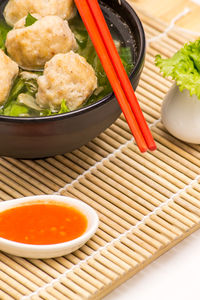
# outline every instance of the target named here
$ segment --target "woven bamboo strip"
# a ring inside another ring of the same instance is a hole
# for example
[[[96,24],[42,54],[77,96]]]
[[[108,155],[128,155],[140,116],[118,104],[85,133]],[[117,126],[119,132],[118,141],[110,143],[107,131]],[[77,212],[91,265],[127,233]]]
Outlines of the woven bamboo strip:
[[[112,158],[111,161],[114,163],[120,168],[123,169],[128,172],[134,177],[138,178],[140,180],[140,184],[141,188],[142,186],[141,182],[144,183],[149,186],[153,189],[157,190],[161,194],[165,195],[166,197],[170,197],[171,193],[176,192],[177,188],[155,174],[148,170],[143,166],[141,166],[138,164],[132,161],[126,156],[120,153],[119,155],[118,155],[120,159],[116,158],[114,162]],[[154,177],[152,179],[151,175],[152,176]],[[167,187],[168,188],[170,189],[168,191]],[[134,164],[134,169],[133,167]]]
[[[0,189],[1,187],[0,192],[0,201],[10,200],[11,196],[6,193],[2,190],[3,186],[2,182],[0,182]]]
[[[183,223],[178,220],[170,215],[168,213],[164,212],[164,208],[162,211],[158,211],[157,214],[157,215],[171,224],[175,226],[182,231],[180,232],[183,233],[183,232],[188,230],[190,228]]]
[[[17,185],[22,186],[27,190],[27,194],[31,193],[35,194],[40,193],[42,192],[33,186],[33,185],[17,176],[11,172],[7,169],[2,166],[1,165],[1,170],[2,174],[1,179],[7,184],[13,186],[13,184],[7,181],[6,182],[7,178],[8,178],[12,179]]]
[[[21,195],[26,196],[32,195],[31,194],[27,189],[23,188],[23,184],[19,185],[15,180],[12,180],[14,179],[10,177],[10,179],[7,175],[7,173],[5,176],[2,172],[1,175],[0,173],[1,179],[7,187],[11,189],[11,187]]]
[[[16,296],[17,296],[19,300],[19,296],[20,297],[24,294],[28,293],[26,292],[30,293],[31,292],[24,287],[16,282],[12,277],[8,275],[3,271],[1,271],[0,274],[0,281],[2,282],[2,286],[1,287],[3,291],[8,292],[8,294],[12,296],[15,295],[15,292],[13,291],[16,291]]]
[[[91,258],[88,259],[88,264],[92,267],[96,269],[98,271],[105,275],[110,279],[111,279],[111,283],[114,279],[115,280],[120,276],[118,275],[110,268],[110,264],[105,266],[106,265],[102,264],[98,261]],[[86,257],[82,255],[83,256],[80,256],[82,259]]]
[[[148,168],[159,175],[163,178],[164,178],[168,179],[166,180],[181,188],[186,184],[189,184],[190,180],[190,179],[185,176],[187,175],[182,175],[171,168],[166,164],[162,164],[162,162],[157,160],[153,155],[147,153],[142,157],[141,155],[137,155],[137,153],[133,150],[136,150],[133,144],[128,147],[133,151],[129,151],[129,149],[123,149],[123,153],[132,158],[134,156],[135,161],[142,165],[143,164],[147,168]],[[177,177],[181,177],[181,180],[176,179]],[[173,175],[170,174],[172,173]]]
[[[114,125],[110,129],[105,132],[108,136],[112,136],[113,132],[117,135],[115,136],[119,135],[124,138],[125,141],[127,141],[131,140],[132,137],[130,133],[126,131],[126,127],[124,128],[123,129],[123,124],[124,122],[122,120],[118,119]]]
[[[170,38],[168,34],[166,35],[161,37],[162,42],[168,44],[170,49],[170,50],[175,51],[179,50],[186,41],[186,39],[183,40],[185,41],[181,41],[181,42],[175,38],[175,39]],[[145,24],[145,28],[146,32],[150,33],[151,37],[152,36],[151,33],[151,27],[149,27],[149,26]],[[151,44],[156,42],[157,41],[152,41],[152,43],[150,38],[150,42]],[[159,43],[160,45],[160,40]]]
[[[161,100],[163,97],[163,95],[162,95],[159,97],[155,95],[151,94],[152,93],[141,86],[143,85],[140,85],[137,89],[137,93],[138,93],[144,96],[145,98],[150,100],[156,104],[160,106],[161,102]]]
[[[106,235],[107,232],[109,233],[109,236],[116,237],[120,234],[124,232],[127,228],[128,227],[124,228],[123,225],[125,224],[116,223],[116,221],[111,219],[107,216],[100,212],[98,214],[101,221],[99,228],[100,229],[102,230],[101,234]],[[107,240],[107,236],[105,238],[105,240]],[[98,235],[98,230],[97,233]]]
[[[69,273],[68,278],[69,278],[74,282],[80,285],[80,286],[84,286],[86,290],[87,290],[92,293],[96,292],[98,290],[95,287],[80,277],[78,276],[74,273]],[[60,273],[62,274],[66,269],[60,264],[54,260],[49,260],[51,259],[47,260],[46,259],[46,263],[52,267],[52,268],[56,270]],[[63,279],[62,281],[63,285],[65,282]]]
[[[91,260],[90,262],[88,259],[88,264],[84,264],[84,262],[81,266],[81,269],[88,273],[93,277],[96,279],[100,280],[103,284],[108,285],[112,282],[109,275],[110,275],[110,271],[108,274],[102,271],[102,267],[100,267],[100,265],[96,263],[94,265],[94,261]],[[68,255],[67,258],[70,261],[74,263],[72,264],[78,264],[80,261],[77,257],[71,254],[72,255]],[[112,273],[111,278],[113,278],[113,274]]]
[[[133,232],[133,237],[132,235],[131,239],[135,236],[141,238],[142,242],[143,245],[143,242],[148,243],[148,245],[153,247],[154,248],[158,250],[162,247],[162,245],[157,239],[153,238],[149,235],[148,235],[142,231],[138,228],[134,228],[132,232]]]
[[[83,270],[78,268],[77,267],[74,271],[74,275],[75,274],[89,283],[93,286],[97,288],[98,289],[100,289],[104,286],[102,282],[101,283],[101,278],[98,278],[98,280],[93,276],[90,275],[90,274]],[[56,259],[54,260],[58,262],[59,262],[60,265],[65,267],[65,270],[69,268],[73,267],[73,265],[70,261],[65,259],[66,258],[61,257]]]
[[[1,272],[2,280],[4,277],[7,283],[8,284],[17,290],[22,293],[29,293],[35,289],[36,288],[38,288],[33,284],[31,283],[22,276],[17,273],[17,272],[13,270],[5,264],[1,262],[0,265],[2,271]]]
[[[169,86],[170,88],[170,82],[165,80],[161,74],[160,72],[155,72],[156,67],[154,67],[154,61],[151,61],[151,63],[149,63],[146,57],[145,66],[144,64],[143,75],[144,73],[147,77],[148,78],[152,78],[153,81],[154,79],[154,84],[156,84],[158,82],[164,86],[164,89],[167,93]],[[148,102],[148,105],[152,105],[153,104]]]
[[[15,166],[21,171],[21,170],[30,176],[38,181],[37,184],[37,185],[43,192],[48,194],[49,193],[52,191],[48,186],[48,182],[50,187],[51,185],[48,181],[47,182],[45,177],[36,172],[32,169],[28,167],[22,162],[18,160],[10,158],[6,158],[4,159],[8,161]]]
[[[189,162],[191,162],[194,164],[194,168],[196,167],[198,171],[199,169],[200,163],[198,159],[195,156],[195,151],[192,151],[190,147],[187,145],[177,140],[167,133],[159,129],[157,128],[159,127],[155,127],[153,128],[152,129],[153,133],[155,133],[154,136],[156,136],[158,141],[175,152],[184,158]],[[155,135],[158,133],[160,135]],[[197,155],[198,157],[198,152]]]
[[[191,189],[187,189],[187,193],[182,194],[182,196],[181,197],[188,202],[198,209],[200,208],[199,197],[199,193],[194,190],[195,189],[189,188]]]
[[[119,189],[125,195],[126,195],[132,199],[134,199],[134,203],[132,200],[132,205],[143,208],[141,207],[144,207],[149,210],[147,210],[142,213],[146,213],[150,210],[153,210],[155,206],[151,204],[150,200],[148,199],[148,195],[146,194],[130,183],[126,181],[126,182],[121,179],[124,179],[120,176],[116,174],[111,170],[107,168],[103,167],[99,167],[98,170],[93,171],[93,174],[98,177],[106,180],[106,181],[109,185],[114,187],[117,183],[117,189]],[[156,202],[154,198],[152,196],[152,202],[154,203]],[[138,195],[134,192],[138,189]],[[158,204],[158,203],[159,202],[155,203]],[[139,203],[139,205],[136,204]],[[147,200],[144,199],[146,198]]]
[[[25,277],[26,278],[31,282],[32,282],[38,286],[41,286],[45,284],[44,280],[41,280],[41,278],[39,278],[31,273],[30,271],[23,267],[19,264],[14,261],[8,257],[4,256],[6,255],[1,254],[0,259],[2,262],[11,268],[15,271],[19,273],[20,275]]]
[[[190,228],[194,226],[195,223],[189,219],[187,218],[183,215],[172,208],[173,207],[168,206],[164,206],[163,209],[164,212],[167,212],[168,215],[171,216],[175,217],[176,220],[180,220],[183,224]]]
[[[182,206],[182,207],[186,209],[198,217],[199,215],[200,217],[200,210],[196,207],[186,201],[181,197],[177,197],[176,199],[175,197],[175,201],[174,199],[175,203],[176,203]],[[196,219],[197,223],[198,222],[197,220],[199,219]]]
[[[76,284],[69,282],[64,279],[63,279],[62,283],[67,285],[66,286],[66,287],[60,284],[61,283],[56,283],[56,288],[57,292],[61,292],[64,293],[69,296],[70,293],[68,292],[72,289],[73,290],[75,290],[75,294],[73,293],[72,292],[70,297],[74,295],[75,297],[77,288]],[[34,264],[48,274],[55,278],[60,275],[59,274],[56,270],[47,264],[47,263],[35,260],[32,260],[33,265]],[[85,295],[86,294],[82,289],[80,292]],[[52,291],[51,292],[52,294]]]
[[[81,184],[77,184],[76,183],[75,188],[71,187],[69,189],[70,193],[72,193],[77,197],[82,197],[80,198],[85,200],[84,201],[88,202],[88,204],[92,205],[90,199],[95,199],[96,203],[95,202],[95,207],[98,212],[98,208],[99,209],[103,211],[105,215],[114,220],[121,225],[125,226],[125,228],[129,228],[129,224],[135,224],[136,220],[132,217],[128,215],[128,213],[122,211],[115,207],[115,205],[106,201],[101,197],[91,190],[88,189],[88,188]],[[84,196],[83,197],[83,193],[85,192]],[[89,196],[90,198],[87,197]]]
[[[66,185],[65,184],[66,182],[70,182],[71,180],[71,178],[70,177],[65,175],[61,172],[56,167],[52,165],[47,161],[43,160],[37,160],[37,163],[41,166],[46,170],[47,170],[53,174],[54,174],[55,178],[54,181],[56,178],[56,183],[60,186]]]
[[[73,162],[74,163],[76,163],[80,168],[81,166],[82,170],[81,174],[86,170],[88,169],[88,163],[83,160],[82,160],[77,156],[77,152],[76,155],[74,153],[70,153],[70,155],[68,155]]]
[[[170,204],[168,205],[178,212],[184,216],[188,219],[194,222],[194,223],[198,223],[199,217],[198,219],[195,215],[188,211],[180,205],[181,203],[180,199],[179,201],[178,199],[175,204],[175,202],[168,203]],[[177,203],[178,202],[180,203]]]
[[[157,231],[150,227],[146,224],[141,224],[137,227],[142,231],[143,231],[151,237],[156,239],[157,240],[162,244],[165,245],[169,244],[170,240],[165,236],[161,234]]]
[[[141,77],[144,83],[145,83],[151,86],[151,87],[153,91],[153,88],[157,89],[158,87],[158,81],[155,81],[155,79],[145,74],[147,73],[143,72]],[[167,93],[168,89],[168,87],[164,86],[165,85],[159,83],[159,91],[163,93]]]
[[[149,185],[148,186],[148,181],[145,182],[144,181],[142,185],[141,182],[137,177],[132,174],[132,169],[128,168],[127,167],[128,171],[127,173],[125,167],[127,166],[123,164],[124,170],[119,166],[111,161],[109,162],[105,162],[104,165],[108,168],[104,170],[107,171],[107,170],[115,172],[117,175],[122,177],[122,179],[126,180],[128,185],[128,186],[133,185],[132,190],[135,191],[140,196],[148,199],[148,203],[149,202],[156,206],[161,202],[159,201],[165,201],[166,197],[160,193],[160,191],[157,192],[156,190]],[[148,197],[148,193],[149,195],[149,200]]]
[[[118,199],[118,203],[114,204],[119,207],[121,205],[119,200],[121,200],[123,204],[122,205],[122,209],[125,210],[126,206],[129,211],[129,214],[132,214],[135,218],[140,219],[146,214],[148,213],[148,210],[144,208],[140,205],[132,201],[132,199],[127,197],[126,195],[126,191],[125,190],[123,194],[121,191],[120,187],[119,185],[117,189],[112,188],[111,184],[111,180],[109,180],[109,177],[107,181],[106,180],[107,178],[105,177],[105,181],[107,182],[100,181],[95,177],[91,175],[87,175],[86,178],[93,182],[96,186],[103,186],[105,191],[109,191],[109,201],[115,203],[115,201],[113,197],[112,199],[112,195]],[[112,181],[113,185],[117,183]],[[105,193],[104,196],[105,198]],[[119,188],[119,192],[118,190]],[[113,198],[113,202],[112,200]],[[127,207],[126,205],[127,203]]]
[[[9,195],[10,198],[20,198],[22,195],[18,192],[12,188],[7,185],[8,184],[3,184],[3,182],[1,182],[1,190]],[[7,182],[7,177],[6,180]],[[9,179],[8,181],[10,181]]]
[[[20,299],[22,296],[23,295],[16,290],[18,289],[13,288],[11,284],[9,283],[11,282],[5,282],[7,278],[6,279],[6,275],[3,275],[5,279],[5,281],[4,281],[0,279],[0,283],[1,289],[6,295],[6,297],[1,299],[4,299],[2,300],[11,299],[9,298],[14,299]]]
[[[172,47],[169,47],[168,49],[167,45],[163,42],[159,42],[159,46],[156,42],[154,42],[150,44],[149,49],[150,49],[149,52],[150,53],[154,56],[158,54],[158,53],[165,57],[171,57],[174,53],[177,50]]]
[[[153,251],[153,248],[146,243],[141,241],[141,239],[134,237],[133,239],[132,235],[122,239],[125,245],[127,244],[129,248],[130,248],[135,251],[139,253],[139,255],[146,256],[147,256],[148,258],[150,252],[152,251]],[[124,251],[124,253],[127,253],[127,246],[123,246],[123,248],[121,244],[121,251]],[[112,239],[110,236],[107,240],[107,243],[112,241]],[[101,237],[105,239],[105,235],[102,235],[101,233]],[[152,250],[149,252],[147,249],[151,249]],[[136,262],[134,260],[133,264],[135,265]],[[143,247],[141,248],[140,246],[142,243]],[[113,247],[111,246],[107,248],[109,249]],[[118,241],[116,245],[114,246],[119,245]],[[135,255],[133,258],[135,259]],[[108,233],[107,236],[108,238]],[[121,257],[120,255],[119,257]],[[139,257],[138,255],[137,257]]]
[[[0,299],[4,300],[5,299],[10,300],[14,299],[7,294],[8,293],[4,293],[1,289],[0,294]],[[1,280],[0,282],[0,286],[2,284]]]
[[[179,170],[181,171],[182,167],[188,171],[188,172],[183,174],[190,174],[191,177],[193,177],[194,173],[198,174],[199,167],[197,166],[192,162],[189,162],[191,161],[185,159],[185,154],[183,150],[177,147],[175,148],[173,143],[168,143],[170,142],[165,139],[164,139],[160,136],[157,135],[154,130],[153,135],[156,140],[158,148],[158,150],[161,150],[166,156],[166,158],[168,153],[169,160],[174,158],[177,162],[177,166],[174,164],[176,168],[180,168]],[[173,152],[174,149],[176,149],[176,152]],[[159,152],[156,152],[156,156],[157,154]],[[191,156],[192,160],[194,159]]]
[[[108,248],[107,248],[112,254],[117,256],[123,258],[123,261],[127,263],[127,265],[131,267],[132,268],[137,266],[138,264],[134,258],[129,255],[130,250],[127,246],[120,244],[122,243],[117,242],[114,246],[108,246]]]
[[[82,174],[82,169],[77,165],[72,162],[64,156],[60,156],[60,155],[55,157],[58,162],[61,163],[61,164],[66,172],[69,172],[66,174],[69,174],[72,178],[76,178],[81,172]]]
[[[34,162],[29,160],[23,160],[24,164],[36,170],[40,175],[41,176],[45,176],[46,181],[45,183],[47,186],[47,183],[55,190],[59,189],[60,185],[58,185],[58,181],[56,177],[52,176],[54,175],[49,172],[49,171],[44,168],[42,168],[35,160]]]
[[[177,170],[177,166],[174,165],[174,161],[168,156],[161,152],[160,146],[158,143],[157,146],[158,151],[155,152],[153,156],[151,153],[146,153],[145,156],[149,161],[155,165],[159,166],[163,170],[167,170],[168,173],[172,176],[173,176],[173,183],[174,181],[175,183],[174,178],[177,178],[177,185],[181,184],[180,183],[179,181],[183,182],[185,184],[189,184],[190,180],[195,178],[197,175],[197,174],[189,170],[190,171],[186,173],[187,169],[183,166],[179,164],[179,168]],[[129,145],[128,147],[134,150],[136,148],[132,145]],[[185,173],[181,172],[181,170],[185,171]]]
[[[155,246],[155,240],[154,242],[154,246],[153,246],[142,239],[136,235],[134,230],[134,234],[131,234],[127,235],[127,238],[123,238],[121,239],[121,243],[124,243],[125,246],[128,242],[130,246],[131,245],[130,241],[132,241],[134,246],[136,244],[139,245],[145,250],[149,253],[153,254],[154,253],[158,250],[157,249]],[[120,248],[121,251],[127,251],[127,245],[126,247],[122,246],[123,245],[117,242],[115,244],[116,247]],[[128,250],[127,255],[129,252]]]
[[[162,90],[161,91],[159,87],[160,87],[159,85],[156,87],[151,86],[149,83],[144,81],[145,82],[141,81],[140,87],[141,87],[150,92],[151,94],[156,96],[162,99],[163,99],[164,95],[165,95],[163,91]]]
[[[39,294],[42,299],[44,298],[45,299],[53,299],[51,300],[58,299],[63,299],[65,294],[66,297],[65,290],[61,290],[61,292],[57,291],[58,290],[51,288],[49,288],[45,291],[41,291]],[[70,299],[69,297],[68,299]]]
[[[162,226],[166,228],[166,229],[170,231],[176,235],[181,235],[182,233],[182,231],[180,229],[173,225],[169,223],[165,220],[160,217],[161,216],[156,215],[152,215],[151,218],[154,221],[158,223]]]
[[[162,21],[151,17],[143,12],[140,13],[139,9],[137,7],[137,12],[139,15],[143,23],[148,25],[161,33],[162,33],[166,30],[167,26],[167,24],[163,22]],[[174,28],[167,33],[172,39],[179,41],[182,45],[185,41],[185,40],[191,38],[191,36],[188,32],[188,35],[185,31],[183,32],[177,28],[176,27],[172,27]]]
[[[150,48],[152,49],[152,53],[158,52],[156,54],[156,56],[159,52],[161,55],[162,56],[167,57],[171,57],[179,48],[180,50],[180,47],[174,48],[173,46],[169,47],[168,48],[168,43],[163,40],[161,40],[163,41],[159,43],[159,47],[156,42],[151,43]]]
[[[14,257],[13,255],[12,259],[13,261],[22,266],[28,270],[33,274],[33,278],[37,277],[43,282],[44,282],[43,284],[51,281],[52,279],[51,275],[50,277],[46,272],[44,272],[40,269],[33,265],[32,263],[25,259],[18,257]]]
[[[93,151],[95,153],[96,153],[102,157],[104,157],[108,156],[108,152],[104,149],[100,147],[93,141],[97,140],[95,138],[94,140],[88,143],[87,146],[87,147]]]
[[[25,182],[26,186],[28,182],[29,191],[30,190],[34,193],[42,193],[38,186],[38,182],[30,176],[28,176],[7,161],[5,160],[1,160],[1,166],[4,166],[5,168],[0,167],[2,171],[5,170],[5,174],[4,172],[5,176],[7,171],[8,173],[8,170],[12,170],[12,174],[10,171],[9,174],[11,174],[11,178],[16,181],[17,179],[19,184],[20,184],[20,176],[26,183]],[[23,186],[23,183],[22,184]]]

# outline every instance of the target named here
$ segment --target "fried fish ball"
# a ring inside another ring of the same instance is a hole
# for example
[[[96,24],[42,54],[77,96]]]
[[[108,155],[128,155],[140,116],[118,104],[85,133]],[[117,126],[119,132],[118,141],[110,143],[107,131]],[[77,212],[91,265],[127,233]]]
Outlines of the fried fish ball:
[[[34,70],[38,70],[43,68],[46,62],[52,58],[56,54],[61,53],[65,53],[71,50],[76,50],[77,44],[75,38],[71,30],[68,25],[68,22],[56,16],[45,16],[47,17],[42,17],[30,26],[24,27],[25,19],[19,21],[15,26],[15,28],[8,33],[6,41],[6,45],[7,51],[10,57],[21,67],[25,69]]]
[[[6,21],[9,25],[14,26],[16,22],[25,16],[29,13],[33,14],[34,13],[40,14],[42,16],[46,16],[55,15],[60,17],[63,19],[70,19],[74,14],[75,8],[74,1],[72,0],[9,0],[9,1],[5,8],[4,12],[4,16]]]
[[[49,62],[46,63],[43,76],[40,76],[37,81],[38,83],[38,92],[36,95],[36,101],[40,107],[45,108],[49,108],[54,111],[58,111],[60,109],[62,101],[65,100],[67,106],[70,110],[74,110],[80,107],[85,101],[93,92],[97,87],[97,78],[94,70],[92,66],[88,64],[85,58],[71,51],[66,54],[58,54],[52,58]]]
[[[18,65],[13,61],[1,50],[0,51],[0,105],[1,105],[6,101],[8,97],[14,80],[17,76],[19,71]]]

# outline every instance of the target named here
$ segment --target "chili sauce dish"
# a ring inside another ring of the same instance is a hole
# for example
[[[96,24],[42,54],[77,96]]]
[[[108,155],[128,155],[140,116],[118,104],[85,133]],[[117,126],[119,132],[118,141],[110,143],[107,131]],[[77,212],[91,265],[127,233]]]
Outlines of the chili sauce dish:
[[[0,155],[18,158],[29,159],[49,157],[69,152],[82,146],[97,136],[114,122],[121,115],[121,109],[114,95],[110,84],[84,25],[77,11],[73,0],[61,0],[58,5],[56,0],[47,1],[43,0],[38,1],[32,0],[27,1],[21,0],[0,0],[0,72],[0,125],[0,134],[1,140]],[[144,63],[145,49],[145,37],[143,27],[135,12],[126,0],[117,1],[101,0],[99,2],[125,69],[135,90],[138,84]]]
[[[94,209],[80,200],[68,197],[53,195],[43,195],[39,196],[26,197],[18,199],[5,201],[0,203],[0,250],[10,254],[22,257],[42,259],[49,258],[58,257],[69,254],[84,245],[95,233],[98,227],[99,221],[98,216]]]

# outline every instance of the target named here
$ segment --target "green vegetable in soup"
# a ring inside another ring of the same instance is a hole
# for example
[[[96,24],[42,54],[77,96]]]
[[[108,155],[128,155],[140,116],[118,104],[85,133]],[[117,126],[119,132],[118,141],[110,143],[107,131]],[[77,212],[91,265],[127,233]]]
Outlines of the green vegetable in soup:
[[[102,65],[94,48],[92,42],[82,21],[79,16],[77,16],[68,22],[74,34],[76,39],[79,46],[77,51],[80,55],[85,57],[88,63],[92,65],[95,71],[98,81],[98,87],[96,91],[92,94],[86,102],[85,105],[86,106],[96,102],[112,92],[111,86],[102,66]],[[120,56],[127,73],[129,74],[133,68],[133,60],[131,50],[129,47],[121,47],[120,42],[116,42],[116,46],[118,50]]]
[[[28,117],[30,114],[29,108],[27,106],[19,104],[15,102],[12,103],[4,109],[4,115],[16,117],[18,116],[23,117]]]
[[[195,94],[200,100],[200,38],[194,42],[187,43],[177,52],[170,58],[166,59],[161,58],[161,56],[157,55],[155,60],[156,64],[160,69],[164,76],[169,76],[176,81],[178,86],[181,91],[185,89],[189,90],[190,94],[193,95]]]
[[[25,116],[34,115],[34,109],[32,112],[32,109],[27,106],[17,102],[18,97],[23,93],[24,94],[34,95],[34,94],[33,90],[32,93],[30,87],[30,83],[31,82],[27,81],[20,76],[15,80],[9,96],[5,104],[2,109],[2,114],[9,116]],[[35,81],[34,83],[36,87],[37,86],[37,82]]]
[[[36,102],[35,97],[38,89],[37,80],[38,76],[42,75],[42,72],[25,72],[20,69],[20,73],[14,83],[9,96],[4,106],[0,108],[0,114],[6,115],[8,116],[31,117],[47,116],[69,112],[65,99],[62,100],[60,111],[56,112],[49,109],[41,109]],[[85,102],[84,106],[86,106],[96,102],[112,92],[112,89],[103,68],[94,48],[90,38],[89,37],[86,29],[80,17],[78,16],[69,21],[69,25],[74,34],[78,44],[77,53],[85,58],[91,64],[95,71],[98,81],[98,87],[90,97]],[[119,41],[115,41],[118,50],[124,66],[129,75],[133,67],[133,62],[131,50],[130,48],[121,46]],[[6,36],[10,28],[3,21],[0,24],[0,38],[2,32],[3,39],[0,39],[0,45],[5,51],[5,44]],[[37,20],[31,15],[29,13],[26,19],[25,26],[30,26]]]
[[[5,52],[6,49],[5,44],[6,38],[8,33],[12,28],[8,25],[1,19],[0,20],[0,49],[1,49]]]
[[[60,112],[59,110],[58,114],[69,112],[70,112],[69,108],[67,107],[65,99],[63,99],[61,105]]]
[[[25,27],[27,27],[32,25],[38,20],[29,13],[28,14],[25,21]]]

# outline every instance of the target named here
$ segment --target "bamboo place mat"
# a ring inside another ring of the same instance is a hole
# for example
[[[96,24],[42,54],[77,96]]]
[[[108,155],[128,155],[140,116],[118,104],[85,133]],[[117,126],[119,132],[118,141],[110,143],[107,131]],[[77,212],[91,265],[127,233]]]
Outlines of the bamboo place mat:
[[[13,299],[45,299],[49,300],[64,299],[78,300],[85,299],[102,299],[105,295],[190,234],[199,228],[200,216],[200,146],[185,144],[171,136],[165,129],[160,120],[160,108],[162,100],[173,82],[162,77],[154,64],[154,56],[159,53],[167,57],[171,55],[187,41],[196,37],[173,26],[176,20],[167,25],[138,11],[144,26],[148,42],[145,66],[137,92],[139,101],[157,144],[158,151],[141,154],[136,146],[123,116],[118,119],[114,124],[103,133],[85,146],[73,152],[51,158],[35,160],[19,160],[5,157],[0,159],[0,197],[2,201],[25,196],[43,194],[56,194],[67,195],[78,198],[95,208],[99,215],[100,225],[96,235],[80,249],[73,253],[64,257],[44,260],[26,259],[0,253],[0,299],[8,300]]]

